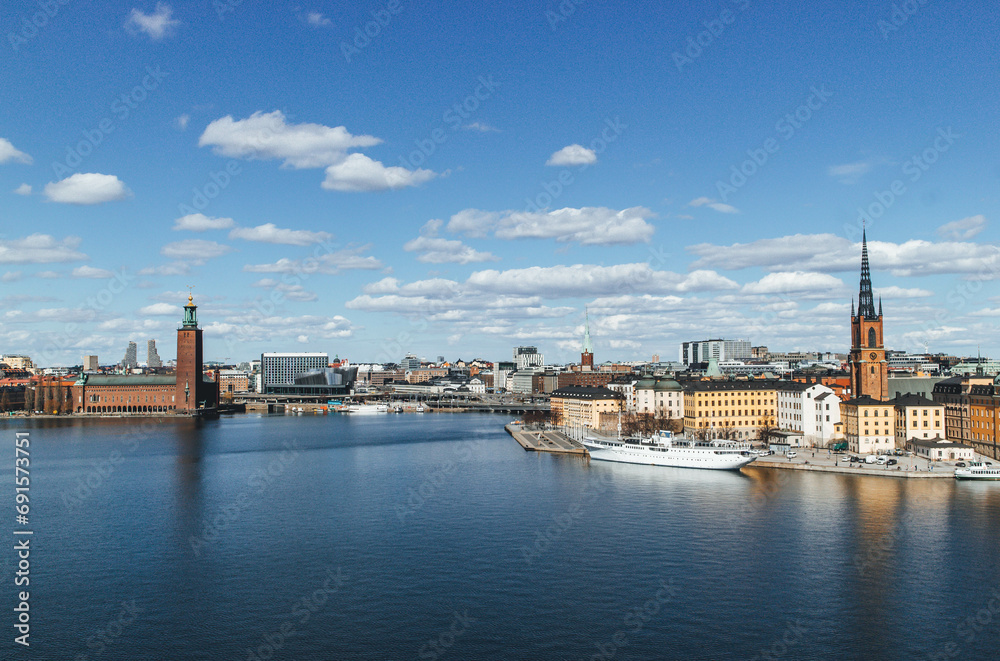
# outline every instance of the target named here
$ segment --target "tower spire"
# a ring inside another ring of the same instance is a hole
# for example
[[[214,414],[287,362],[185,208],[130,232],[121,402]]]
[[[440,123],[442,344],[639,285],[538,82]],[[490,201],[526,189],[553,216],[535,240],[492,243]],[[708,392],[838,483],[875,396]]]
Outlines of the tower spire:
[[[858,314],[859,317],[869,319],[875,319],[876,315],[870,275],[870,271],[865,228],[863,230],[862,259]]]
[[[589,323],[589,310],[585,310],[586,317],[585,330],[584,340],[583,347],[583,353],[587,353],[592,354],[594,353],[592,342],[590,334]]]

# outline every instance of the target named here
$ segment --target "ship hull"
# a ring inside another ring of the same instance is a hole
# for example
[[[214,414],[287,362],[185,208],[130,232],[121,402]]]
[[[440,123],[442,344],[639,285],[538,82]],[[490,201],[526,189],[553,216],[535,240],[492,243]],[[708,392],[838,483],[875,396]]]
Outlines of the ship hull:
[[[592,459],[606,461],[671,467],[713,470],[738,470],[754,461],[755,457],[737,452],[722,450],[686,449],[673,448],[663,451],[651,450],[643,448],[607,448],[584,441],[584,445],[587,449]]]

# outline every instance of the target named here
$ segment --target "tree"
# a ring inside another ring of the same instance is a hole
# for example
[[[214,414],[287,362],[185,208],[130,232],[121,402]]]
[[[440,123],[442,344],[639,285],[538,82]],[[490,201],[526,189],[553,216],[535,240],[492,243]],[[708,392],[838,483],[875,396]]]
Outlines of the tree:
[[[29,384],[25,384],[25,393],[24,397],[25,405],[24,409],[30,413],[34,411],[35,397],[35,388]]]
[[[762,443],[767,444],[773,438],[777,436],[778,429],[774,424],[774,419],[770,416],[763,416],[759,419],[756,431],[756,439]]]
[[[10,410],[10,402],[7,388],[3,388],[2,396],[0,394],[0,411],[6,412]]]

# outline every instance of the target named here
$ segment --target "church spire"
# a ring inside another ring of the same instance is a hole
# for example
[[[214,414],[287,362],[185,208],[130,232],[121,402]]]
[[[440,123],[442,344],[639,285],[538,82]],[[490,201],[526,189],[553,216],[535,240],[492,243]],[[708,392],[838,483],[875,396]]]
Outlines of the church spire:
[[[874,304],[874,300],[871,283],[869,263],[865,230],[863,228],[862,261],[861,276],[859,294],[859,299],[858,316],[862,318],[871,319],[875,319],[876,315]]]
[[[583,347],[583,353],[587,353],[592,354],[594,353],[592,342],[590,334],[589,323],[589,311],[586,311],[586,319],[584,340]]]

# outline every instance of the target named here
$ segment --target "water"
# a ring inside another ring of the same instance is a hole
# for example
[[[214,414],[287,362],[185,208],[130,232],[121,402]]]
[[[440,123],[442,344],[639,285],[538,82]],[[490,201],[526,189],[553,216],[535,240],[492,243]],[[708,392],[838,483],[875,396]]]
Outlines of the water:
[[[994,658],[999,636],[1000,484],[885,479],[750,469],[741,474],[635,466],[524,452],[501,428],[508,418],[479,415],[400,415],[360,417],[240,417],[207,422],[170,420],[137,428],[137,421],[95,420],[37,421],[30,424],[32,458],[31,659],[286,659],[297,661],[348,659],[857,659]],[[3,658],[28,657],[11,639],[15,587],[3,580]],[[0,422],[4,448],[0,482],[13,482],[14,426]],[[5,576],[14,571],[14,553],[0,553]]]

